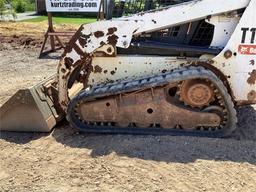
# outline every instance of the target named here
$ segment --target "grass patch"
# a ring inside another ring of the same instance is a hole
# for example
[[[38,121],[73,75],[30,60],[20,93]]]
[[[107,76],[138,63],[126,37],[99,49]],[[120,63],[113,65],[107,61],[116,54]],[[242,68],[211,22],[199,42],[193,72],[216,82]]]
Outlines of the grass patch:
[[[57,24],[75,24],[79,25],[87,23],[91,23],[96,21],[96,18],[76,18],[60,17],[53,17],[53,22]],[[46,16],[39,16],[39,17],[31,19],[29,19],[21,21],[22,22],[40,22],[45,21],[49,18]]]

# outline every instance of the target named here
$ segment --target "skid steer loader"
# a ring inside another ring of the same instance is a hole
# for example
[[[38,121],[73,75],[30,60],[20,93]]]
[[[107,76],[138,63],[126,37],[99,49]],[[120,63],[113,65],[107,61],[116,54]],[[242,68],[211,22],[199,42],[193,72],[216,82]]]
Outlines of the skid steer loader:
[[[20,131],[49,132],[65,116],[72,126],[84,132],[105,133],[154,134],[194,135],[198,136],[221,137],[229,135],[236,127],[237,120],[235,106],[251,104],[256,103],[256,13],[256,0],[195,0],[112,20],[99,21],[91,24],[82,25],[70,41],[63,54],[59,63],[56,76],[30,89],[18,91],[14,96],[1,107],[0,112],[1,119],[0,124],[1,131]]]

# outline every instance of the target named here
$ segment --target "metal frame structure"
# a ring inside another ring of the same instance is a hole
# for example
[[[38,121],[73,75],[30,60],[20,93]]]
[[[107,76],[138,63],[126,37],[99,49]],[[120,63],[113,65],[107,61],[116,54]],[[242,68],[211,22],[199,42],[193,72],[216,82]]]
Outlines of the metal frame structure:
[[[48,28],[44,36],[45,36],[40,52],[39,57],[40,58],[44,55],[50,52],[53,52],[59,49],[65,48],[64,44],[62,42],[59,37],[62,36],[72,37],[73,36],[75,32],[70,31],[68,32],[56,32],[54,29],[53,24],[52,13],[48,12],[47,14],[48,18]],[[45,51],[46,43],[49,37],[50,41],[50,49]],[[56,39],[59,44],[59,47],[56,48],[56,43],[55,41]]]
[[[88,82],[88,78],[91,71],[86,67],[91,66],[94,54],[101,46],[107,46],[105,54],[109,55],[108,50],[115,50],[115,47],[126,48],[130,46],[133,37],[139,36],[143,33],[157,31],[166,28],[179,25],[197,20],[204,19],[211,21],[211,18],[218,17],[218,18],[225,17],[223,18],[237,17],[235,13],[238,10],[246,8],[245,15],[254,11],[251,10],[255,7],[255,0],[237,0],[235,4],[233,0],[224,0],[216,4],[214,0],[206,0],[202,1],[197,0],[148,12],[140,13],[130,17],[124,17],[109,21],[101,21],[93,24],[83,25],[70,42],[70,47],[67,48],[63,57],[59,65],[58,79],[59,85],[59,97],[61,105],[65,109],[69,102],[68,91],[68,82],[78,67],[82,67],[80,72],[86,82]],[[239,101],[247,100],[248,94],[254,88],[249,85],[245,85],[246,92],[240,93],[238,86],[234,85],[238,82],[233,78],[228,78],[228,81],[231,87],[238,88],[233,92],[234,100]],[[227,22],[227,30],[230,30],[225,41],[227,41],[231,36],[234,28],[230,27],[230,22]],[[247,73],[243,78],[245,82],[249,75],[248,73],[252,72],[254,68],[249,65]],[[230,76],[231,72],[223,71],[224,76]],[[232,47],[228,48],[230,42],[224,50],[229,49],[237,49],[237,47]],[[232,36],[241,36],[241,32],[237,32]],[[240,21],[240,25],[236,27],[236,31],[242,30],[238,27],[242,25]],[[94,79],[94,83],[101,83],[95,77]],[[246,19],[241,19],[245,24],[247,23]],[[144,75],[151,73],[149,69]],[[229,15],[223,16],[224,13],[230,13]],[[249,28],[253,23],[248,23]],[[235,68],[230,69],[235,73]],[[235,24],[236,18],[235,20],[231,22]],[[105,63],[107,63],[106,57],[105,59]],[[214,6],[207,6],[209,5],[216,5]],[[169,18],[167,20],[162,18]],[[224,45],[221,43],[220,47]],[[210,59],[214,62],[213,58]],[[123,65],[119,67],[125,67]],[[175,17],[170,16],[175,15]]]
[[[146,133],[154,133],[167,132],[171,129],[159,129],[159,127],[166,128],[188,128],[196,131],[201,129],[208,131],[208,136],[215,132],[215,136],[222,136],[230,133],[235,129],[237,121],[236,112],[234,106],[256,103],[256,69],[255,65],[256,55],[256,0],[196,0],[191,1],[112,20],[99,21],[94,23],[82,25],[72,38],[65,50],[59,63],[57,75],[32,88],[19,91],[0,108],[1,125],[0,130],[19,131],[50,131],[67,113],[67,118],[74,127],[90,132]],[[192,121],[187,118],[180,118],[180,114],[191,114],[195,113],[201,114],[200,120],[191,127]],[[156,41],[153,37],[157,33],[164,40],[165,35],[172,37],[171,41]],[[174,114],[174,118],[169,119],[169,114],[162,113],[167,106],[171,107],[166,111]],[[140,104],[141,118],[137,118],[136,103]],[[141,129],[129,128],[130,123],[136,125]],[[125,115],[128,115],[129,122],[125,122]],[[125,129],[120,129],[119,125],[125,125]],[[185,39],[184,43],[180,43],[180,39]],[[15,116],[18,122],[12,120]],[[155,104],[161,100],[162,104]],[[170,95],[172,100],[167,100]],[[153,114],[154,110],[159,111]]]

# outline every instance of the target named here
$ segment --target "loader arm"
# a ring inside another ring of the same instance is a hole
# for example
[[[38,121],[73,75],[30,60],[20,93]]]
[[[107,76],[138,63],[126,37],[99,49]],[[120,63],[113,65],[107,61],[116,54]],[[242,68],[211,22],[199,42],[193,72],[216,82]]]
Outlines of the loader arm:
[[[219,0],[217,4],[215,0],[196,0],[151,11],[137,14],[130,17],[125,17],[109,21],[101,21],[90,24],[82,25],[73,37],[66,48],[58,67],[58,80],[59,102],[62,108],[66,111],[69,101],[68,90],[72,87],[75,81],[83,83],[86,88],[88,85],[88,78],[93,69],[91,64],[94,57],[98,55],[97,52],[99,52],[105,56],[116,56],[116,47],[125,48],[129,48],[133,36],[136,36],[146,32],[149,32],[194,21],[196,20],[209,18],[212,16],[230,12],[241,9],[246,8],[250,2],[250,0]]]
[[[82,25],[67,45],[58,66],[57,75],[28,89],[20,90],[0,108],[0,131],[25,131],[48,132],[60,121],[66,116],[71,125],[83,131],[106,133],[136,133],[150,134],[171,133],[177,129],[185,129],[185,133],[219,136],[229,135],[235,128],[237,120],[234,104],[256,103],[255,82],[255,16],[254,12],[256,0],[195,0],[189,2],[141,13],[128,17]],[[168,33],[177,27],[181,28],[176,36],[168,36],[171,40],[171,44],[159,42],[153,44],[150,39],[155,32],[162,34],[168,29]],[[207,43],[197,46],[189,42],[199,35],[199,43],[206,40],[200,36],[206,36]],[[179,40],[177,45],[172,44],[172,39]],[[248,52],[243,49],[249,48],[253,49]],[[149,41],[142,38],[150,36]],[[137,52],[142,47],[143,53]],[[238,45],[241,49],[237,52]],[[241,19],[239,13],[243,13]],[[189,33],[190,29],[194,32]]]

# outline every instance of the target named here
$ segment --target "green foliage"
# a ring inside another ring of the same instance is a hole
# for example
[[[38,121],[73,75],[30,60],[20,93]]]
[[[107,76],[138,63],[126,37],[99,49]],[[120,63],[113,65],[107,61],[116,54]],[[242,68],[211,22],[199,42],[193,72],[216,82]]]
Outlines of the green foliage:
[[[17,17],[16,11],[14,9],[10,9],[12,10],[9,10],[9,14],[12,15],[12,16],[15,20]]]
[[[23,0],[18,0],[16,3],[15,9],[17,13],[24,13],[26,10],[26,2]]]
[[[27,4],[26,2],[25,10],[28,11],[35,11],[35,2],[31,3],[29,1]]]
[[[12,1],[11,2],[13,6],[16,11],[16,12],[21,13],[27,11],[35,11],[35,0],[10,0],[8,1]]]
[[[53,22],[57,24],[75,24],[79,25],[87,23],[91,23],[96,21],[96,18],[90,17],[71,18],[65,17],[61,17],[59,16],[55,17],[54,15],[53,20]],[[31,19],[24,20],[21,22],[38,22],[47,21],[47,16],[39,16],[39,17]]]
[[[17,16],[16,17],[16,13],[15,11],[12,7],[10,8],[11,7],[7,8],[6,5],[9,4],[10,6],[11,0],[0,0],[0,17],[3,18],[3,16],[7,16],[11,15],[15,20]]]
[[[6,11],[5,6],[5,0],[0,0],[0,16],[2,17],[4,14],[5,9]]]

